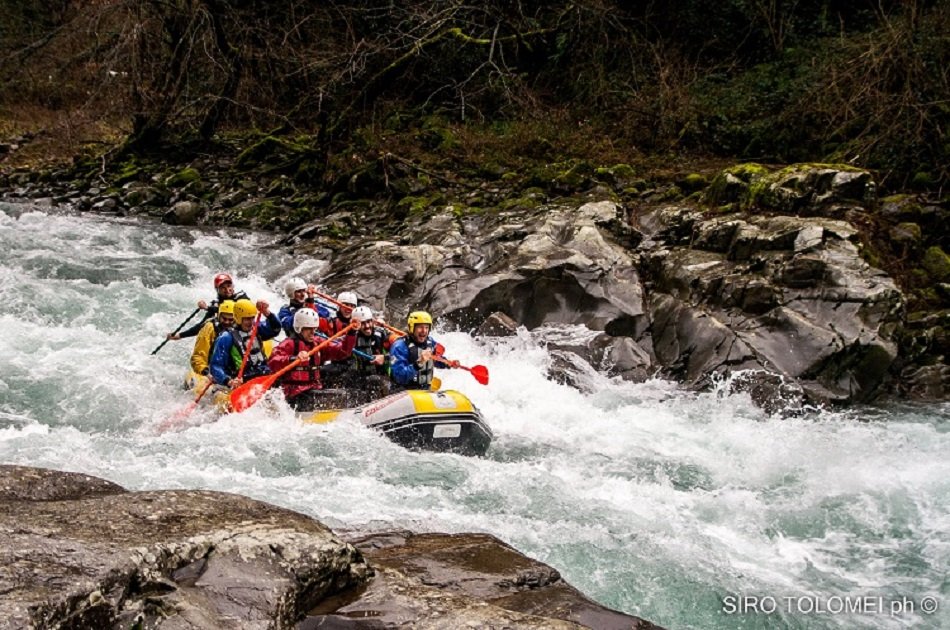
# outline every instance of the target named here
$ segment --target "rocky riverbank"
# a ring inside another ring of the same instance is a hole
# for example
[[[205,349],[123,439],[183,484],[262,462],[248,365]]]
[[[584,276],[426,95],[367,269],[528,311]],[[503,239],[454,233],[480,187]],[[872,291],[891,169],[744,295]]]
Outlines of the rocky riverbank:
[[[68,204],[82,211],[152,216],[174,224],[237,226],[284,231],[283,244],[298,255],[330,260],[326,274],[312,279],[334,290],[355,289],[366,302],[396,319],[422,305],[462,329],[476,330],[495,312],[494,334],[521,324],[529,329],[581,323],[600,333],[587,347],[553,347],[559,359],[551,377],[581,386],[577,374],[590,367],[638,381],[657,374],[699,388],[725,377],[771,411],[794,411],[806,404],[851,404],[893,395],[925,400],[947,399],[950,374],[946,361],[950,320],[950,245],[945,227],[950,216],[946,200],[904,195],[881,198],[871,173],[843,165],[800,164],[781,168],[747,164],[701,173],[645,179],[625,163],[600,168],[579,161],[480,171],[437,172],[389,154],[310,184],[306,150],[287,141],[266,137],[231,155],[194,159],[178,165],[135,158],[101,169],[89,163],[47,173],[15,172],[5,175],[8,194],[47,204]]]
[[[0,466],[0,594],[0,628],[299,628],[557,628],[655,628],[651,623],[598,606],[563,581],[555,569],[524,556],[490,536],[475,534],[347,533],[348,541],[309,517],[236,495],[206,491],[128,492],[111,482],[80,474],[14,466]]]

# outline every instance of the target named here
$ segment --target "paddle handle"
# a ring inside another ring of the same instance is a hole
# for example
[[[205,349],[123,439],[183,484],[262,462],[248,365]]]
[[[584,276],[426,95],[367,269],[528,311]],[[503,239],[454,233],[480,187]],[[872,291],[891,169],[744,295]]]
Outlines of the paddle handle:
[[[261,316],[261,312],[258,312],[246,347],[243,356],[241,365],[237,376],[237,380],[241,380],[249,357],[250,352],[256,337]]]
[[[172,336],[176,334],[202,309],[199,307],[194,310],[171,334]],[[166,338],[151,352],[152,355],[156,354],[170,339]]]

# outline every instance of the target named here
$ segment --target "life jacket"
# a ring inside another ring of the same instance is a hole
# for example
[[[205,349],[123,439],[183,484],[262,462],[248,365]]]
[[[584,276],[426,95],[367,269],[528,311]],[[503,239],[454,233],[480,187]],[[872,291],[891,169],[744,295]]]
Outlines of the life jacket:
[[[244,377],[260,375],[266,372],[266,358],[260,336],[256,334],[250,351],[245,369]],[[232,345],[230,351],[232,362],[233,373],[229,371],[229,375],[236,376],[240,368],[251,332],[245,332],[236,326],[231,332]]]
[[[355,350],[364,352],[369,355],[384,354],[387,337],[382,331],[374,329],[373,333],[367,337],[360,332],[356,333],[356,343]],[[387,374],[387,368],[386,364],[380,365],[371,364],[369,360],[359,356],[354,352],[353,356],[354,358],[353,364],[357,373],[362,376],[366,376],[374,374]]]
[[[348,319],[344,321],[338,316],[326,320],[328,325],[328,337],[338,333],[348,326],[352,322]]]
[[[418,362],[420,354],[423,350],[430,349],[436,352],[436,345],[431,339],[427,338],[424,342],[420,344],[410,337],[405,338],[407,345],[409,362],[416,367],[417,376],[410,382],[409,389],[429,389],[434,373],[434,361],[431,359],[420,366]]]
[[[291,382],[295,384],[315,384],[319,388],[321,384],[320,377],[320,368],[319,353],[315,353],[309,357],[308,361],[302,363],[291,370],[282,377],[282,382]],[[299,355],[301,351],[310,351],[316,344],[308,345],[297,337],[293,337],[294,349],[291,358],[294,359]]]

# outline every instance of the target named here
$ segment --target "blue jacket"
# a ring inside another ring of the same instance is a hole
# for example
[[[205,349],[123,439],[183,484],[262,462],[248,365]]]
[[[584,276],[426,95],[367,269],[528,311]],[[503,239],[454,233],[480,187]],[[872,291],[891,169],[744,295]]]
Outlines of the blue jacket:
[[[420,350],[427,349],[432,350],[434,354],[440,355],[444,353],[444,347],[436,342],[432,337],[428,337],[423,344],[418,344],[407,336],[404,336],[395,341],[390,350],[391,369],[390,374],[391,380],[397,385],[405,388],[416,387],[428,389],[431,378],[431,369],[427,375],[425,369],[421,370],[415,361]],[[425,382],[420,382],[421,375]],[[434,362],[433,367],[439,363]]]
[[[292,336],[294,332],[293,327],[293,319],[296,311],[303,307],[315,308],[319,316],[324,319],[328,319],[330,315],[330,311],[322,304],[318,302],[307,301],[303,303],[292,301],[290,303],[281,307],[279,311],[278,318],[281,326],[288,337]]]
[[[215,343],[209,366],[209,372],[213,381],[218,384],[226,384],[228,380],[236,376],[239,369],[242,352],[231,331],[220,334]],[[259,323],[256,341],[262,341],[274,338],[279,334],[281,327],[277,317],[272,313]],[[261,352],[260,357],[250,356],[244,374],[244,380],[268,373],[266,359]]]

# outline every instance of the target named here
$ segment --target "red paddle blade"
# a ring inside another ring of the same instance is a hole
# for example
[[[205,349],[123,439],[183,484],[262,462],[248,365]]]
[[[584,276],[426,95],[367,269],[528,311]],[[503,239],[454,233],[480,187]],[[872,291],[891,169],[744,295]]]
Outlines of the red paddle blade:
[[[483,385],[487,385],[489,381],[489,373],[487,367],[483,365],[475,365],[469,369],[470,372],[479,383]]]
[[[157,430],[158,433],[163,433],[181,423],[197,408],[198,404],[196,401],[193,401],[185,407],[181,409],[158,425]]]
[[[230,405],[233,412],[240,412],[245,410],[254,405],[271,387],[275,379],[274,375],[265,375],[251,380],[232,390],[229,396]]]

